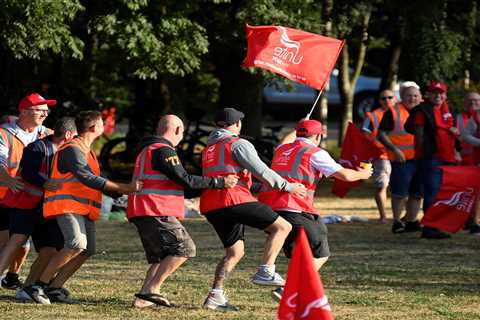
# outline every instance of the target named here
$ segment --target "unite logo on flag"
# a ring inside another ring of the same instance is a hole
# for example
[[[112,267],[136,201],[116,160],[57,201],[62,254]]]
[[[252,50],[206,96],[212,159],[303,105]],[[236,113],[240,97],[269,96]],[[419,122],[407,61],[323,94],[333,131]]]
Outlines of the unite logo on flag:
[[[446,205],[446,206],[455,207],[458,211],[462,211],[468,213],[470,213],[476,198],[474,194],[474,189],[469,187],[465,191],[461,191],[454,193],[449,199],[436,201],[433,206]]]
[[[300,42],[291,40],[288,36],[287,29],[284,27],[277,27],[282,31],[280,42],[284,47],[283,48],[278,46],[273,49],[273,56],[272,60],[282,65],[288,65],[288,62],[299,65],[303,59],[303,55],[299,57],[298,56],[300,48]]]
[[[307,305],[303,311],[302,313],[300,309],[300,318],[305,318],[309,316],[313,308],[314,309],[320,309],[331,312],[331,307],[326,296],[324,296],[314,300]],[[297,305],[295,301],[297,296],[298,296],[298,292],[295,292],[295,293],[288,297],[286,301],[287,305],[291,308],[296,309]]]

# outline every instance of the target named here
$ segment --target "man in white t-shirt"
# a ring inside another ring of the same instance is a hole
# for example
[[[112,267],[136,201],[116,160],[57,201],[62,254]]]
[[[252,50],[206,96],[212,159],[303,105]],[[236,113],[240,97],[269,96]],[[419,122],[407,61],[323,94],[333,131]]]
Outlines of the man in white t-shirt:
[[[356,170],[344,168],[331,157],[328,152],[318,147],[325,132],[321,122],[314,120],[302,120],[296,125],[296,138],[293,142],[280,145],[276,150],[273,158],[271,168],[290,183],[301,183],[308,189],[305,198],[270,188],[266,185],[262,186],[262,190],[259,194],[259,201],[268,205],[293,226],[292,230],[285,241],[283,248],[287,258],[291,257],[294,243],[298,230],[303,227],[309,240],[314,258],[314,263],[317,272],[327,260],[330,254],[327,238],[327,229],[314,205],[314,194],[317,185],[322,176],[334,177],[343,181],[353,181],[367,179],[372,175],[372,169],[357,168]],[[273,293],[276,298],[280,298],[284,288],[277,288]]]

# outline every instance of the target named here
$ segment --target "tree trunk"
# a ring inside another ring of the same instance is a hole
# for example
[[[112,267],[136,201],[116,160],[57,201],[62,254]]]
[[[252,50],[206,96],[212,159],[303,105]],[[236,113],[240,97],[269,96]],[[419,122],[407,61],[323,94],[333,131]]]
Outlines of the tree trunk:
[[[472,46],[475,41],[476,30],[477,22],[477,0],[470,0],[469,13],[466,25],[466,34],[464,44],[464,73],[463,86],[464,90],[470,90],[470,80],[471,58]]]
[[[357,57],[352,75],[350,77],[349,66],[350,60],[347,41],[346,41],[340,57],[340,74],[338,78],[341,99],[343,104],[343,113],[339,128],[338,142],[338,146],[342,145],[348,123],[353,120],[353,103],[356,83],[363,67],[365,60],[368,42],[368,36],[369,38],[368,30],[371,14],[371,9],[364,13],[361,23],[361,41],[358,47],[357,53]]]

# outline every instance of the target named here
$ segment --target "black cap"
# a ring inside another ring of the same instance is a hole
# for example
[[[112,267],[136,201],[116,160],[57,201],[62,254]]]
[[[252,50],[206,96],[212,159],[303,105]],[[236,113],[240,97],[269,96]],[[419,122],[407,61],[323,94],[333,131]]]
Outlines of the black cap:
[[[223,109],[218,111],[216,115],[215,116],[215,122],[217,126],[224,127],[229,126],[235,123],[244,118],[244,113],[241,112],[233,108],[225,108]]]

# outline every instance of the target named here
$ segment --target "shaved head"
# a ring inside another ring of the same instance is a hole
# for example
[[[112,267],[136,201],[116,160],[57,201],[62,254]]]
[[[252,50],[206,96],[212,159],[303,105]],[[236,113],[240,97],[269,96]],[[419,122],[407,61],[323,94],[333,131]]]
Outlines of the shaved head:
[[[157,130],[157,134],[165,138],[171,142],[175,146],[183,139],[183,135],[184,129],[183,121],[177,116],[172,114],[169,114],[161,117],[158,123]]]

